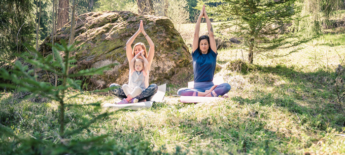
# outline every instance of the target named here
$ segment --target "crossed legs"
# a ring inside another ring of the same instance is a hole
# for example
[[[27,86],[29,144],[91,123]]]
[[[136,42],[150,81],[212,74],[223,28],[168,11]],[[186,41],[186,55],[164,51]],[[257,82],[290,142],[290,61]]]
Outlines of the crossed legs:
[[[208,90],[204,90],[204,92],[199,91],[195,89],[183,88],[179,89],[177,93],[178,95],[183,96],[193,96],[210,97],[218,97],[219,95],[223,95],[229,92],[231,88],[231,86],[227,83],[222,83],[224,84],[216,85],[215,85]]]
[[[143,90],[139,87],[135,87],[134,89],[130,89],[130,87],[126,84],[125,83],[122,87],[122,88],[124,92],[128,99],[129,98],[134,98],[141,94]]]

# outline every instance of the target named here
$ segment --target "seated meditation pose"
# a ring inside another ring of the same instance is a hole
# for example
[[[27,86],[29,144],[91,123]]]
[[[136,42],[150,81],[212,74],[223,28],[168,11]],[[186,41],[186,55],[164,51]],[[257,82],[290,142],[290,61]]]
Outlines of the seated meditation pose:
[[[192,56],[193,60],[194,82],[194,88],[192,89],[186,88],[182,88],[178,90],[177,94],[181,96],[190,96],[211,97],[217,97],[225,94],[229,92],[231,88],[229,84],[225,83],[218,85],[214,85],[213,80],[215,70],[216,66],[216,59],[218,54],[212,26],[210,21],[205,10],[205,5],[203,7],[197,21],[194,36],[193,44],[192,49],[193,51]],[[209,36],[205,35],[199,37],[200,23],[203,16],[206,19],[208,32]]]
[[[130,62],[129,69],[129,85],[123,85],[122,88],[117,84],[114,83],[110,85],[110,87],[114,95],[118,97],[124,99],[117,103],[119,104],[124,104],[131,103],[139,101],[145,101],[150,99],[158,90],[158,85],[154,84],[149,85],[149,77],[150,69],[154,55],[154,44],[151,39],[146,33],[144,29],[143,22],[141,21],[138,31],[127,41],[126,46],[126,53],[129,64]],[[150,46],[149,53],[147,53],[146,49],[145,44],[139,42],[134,45],[132,50],[131,46],[135,39],[141,32],[144,35],[148,42]]]
[[[138,99],[136,98],[135,97],[141,94],[143,90],[143,89],[147,88],[145,86],[145,79],[147,76],[147,66],[148,62],[146,58],[142,55],[143,51],[142,51],[136,55],[131,61],[130,64],[129,79],[129,83],[128,85],[126,84],[123,85],[122,88],[124,92],[127,97],[132,98],[130,102],[130,103],[134,103],[138,102]],[[142,57],[141,59],[137,57],[140,55]]]

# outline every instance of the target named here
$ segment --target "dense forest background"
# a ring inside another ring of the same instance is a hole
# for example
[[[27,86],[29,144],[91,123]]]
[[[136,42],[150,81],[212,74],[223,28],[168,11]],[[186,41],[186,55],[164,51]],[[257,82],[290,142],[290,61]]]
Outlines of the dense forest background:
[[[1,58],[0,63],[3,63],[3,59],[7,59],[11,57],[13,53],[25,51],[23,43],[34,44],[36,39],[39,45],[45,38],[53,32],[53,21],[58,28],[63,19],[66,22],[71,20],[71,11],[72,1],[64,0],[4,0],[0,2],[1,7],[0,20],[0,42]],[[344,12],[344,0],[298,0],[294,5],[296,10],[300,9],[300,12],[294,16],[294,21],[292,26],[297,31],[302,31],[308,35],[312,35],[322,33],[324,29],[332,27],[341,21],[331,20],[339,16]],[[152,0],[155,15],[164,15],[164,7],[170,8],[165,15],[172,19],[174,23],[180,24],[185,23],[194,23],[199,12],[198,11],[204,3],[208,8],[215,8],[226,2],[221,0]],[[95,11],[112,11],[116,10],[121,11],[130,11],[138,13],[138,6],[136,0],[76,0],[76,9],[75,16],[85,13]],[[58,16],[59,10],[67,9],[68,17]],[[211,11],[211,16],[216,17],[220,14]],[[225,21],[231,19],[231,17],[219,19],[218,21]],[[61,7],[63,3],[67,3],[68,7],[66,8]],[[36,34],[36,29],[39,32]]]

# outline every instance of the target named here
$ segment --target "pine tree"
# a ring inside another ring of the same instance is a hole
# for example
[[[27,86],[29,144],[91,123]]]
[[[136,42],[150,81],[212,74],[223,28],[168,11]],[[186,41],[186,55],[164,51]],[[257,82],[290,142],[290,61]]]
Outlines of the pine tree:
[[[228,31],[228,33],[232,34],[239,38],[243,38],[244,45],[248,47],[249,56],[248,57],[248,61],[253,64],[254,54],[260,50],[268,50],[276,48],[282,45],[286,39],[283,35],[286,31],[286,26],[291,23],[293,19],[292,16],[298,12],[298,9],[294,8],[294,4],[297,0],[228,0],[223,0],[224,2],[212,8],[212,12],[210,13],[216,14],[215,18],[219,20],[227,21],[227,22],[220,24],[220,31]],[[234,26],[236,30],[228,30]],[[211,2],[220,2],[215,0]]]

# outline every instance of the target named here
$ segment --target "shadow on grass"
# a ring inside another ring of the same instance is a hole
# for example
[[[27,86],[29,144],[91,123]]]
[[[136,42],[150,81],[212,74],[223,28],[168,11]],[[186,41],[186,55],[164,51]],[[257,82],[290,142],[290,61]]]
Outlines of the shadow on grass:
[[[270,58],[275,58],[284,57],[297,52],[305,48],[300,47],[291,51],[287,54],[281,55],[268,55],[265,57]]]
[[[302,44],[307,43],[310,41],[320,37],[322,35],[315,35],[311,37],[299,39],[301,38],[298,37],[302,37],[300,33],[299,35],[295,36],[296,35],[290,35],[286,37],[283,38],[286,38],[282,40],[289,39],[298,39],[295,41],[277,41],[281,39],[278,39],[276,42],[278,43],[275,43],[269,46],[265,47],[257,47],[263,51],[260,52],[269,52],[274,49],[286,49],[298,46]],[[286,45],[288,46],[283,46]],[[301,49],[303,49],[302,47]],[[300,50],[299,48],[298,50]],[[291,45],[288,45],[289,44]]]
[[[323,38],[325,42],[326,43],[317,43],[316,45],[326,46],[333,47],[340,46],[344,45],[345,41],[345,37],[344,32],[325,32],[324,36],[323,34]],[[343,31],[345,30],[344,28]]]
[[[326,46],[332,47],[341,46],[345,44],[337,43],[321,43],[323,44],[319,44],[317,45]]]
[[[304,120],[300,120],[301,124],[308,122],[313,129],[326,130],[330,126],[341,130],[341,128],[345,126],[345,113],[339,104],[336,104],[336,97],[333,91],[333,86],[336,76],[334,72],[330,73],[323,70],[319,70],[315,72],[303,73],[305,72],[297,71],[292,67],[288,67],[279,65],[275,67],[264,67],[256,65],[258,72],[272,74],[284,77],[289,81],[289,84],[282,84],[275,86],[271,93],[257,91],[255,96],[251,98],[235,97],[231,99],[240,103],[254,104],[259,103],[265,106],[270,106],[273,104],[280,107],[287,108],[291,112],[303,116]]]
[[[165,104],[167,103],[161,102],[154,102],[151,108],[152,109],[156,110],[160,110],[164,108],[166,108],[170,105]]]

